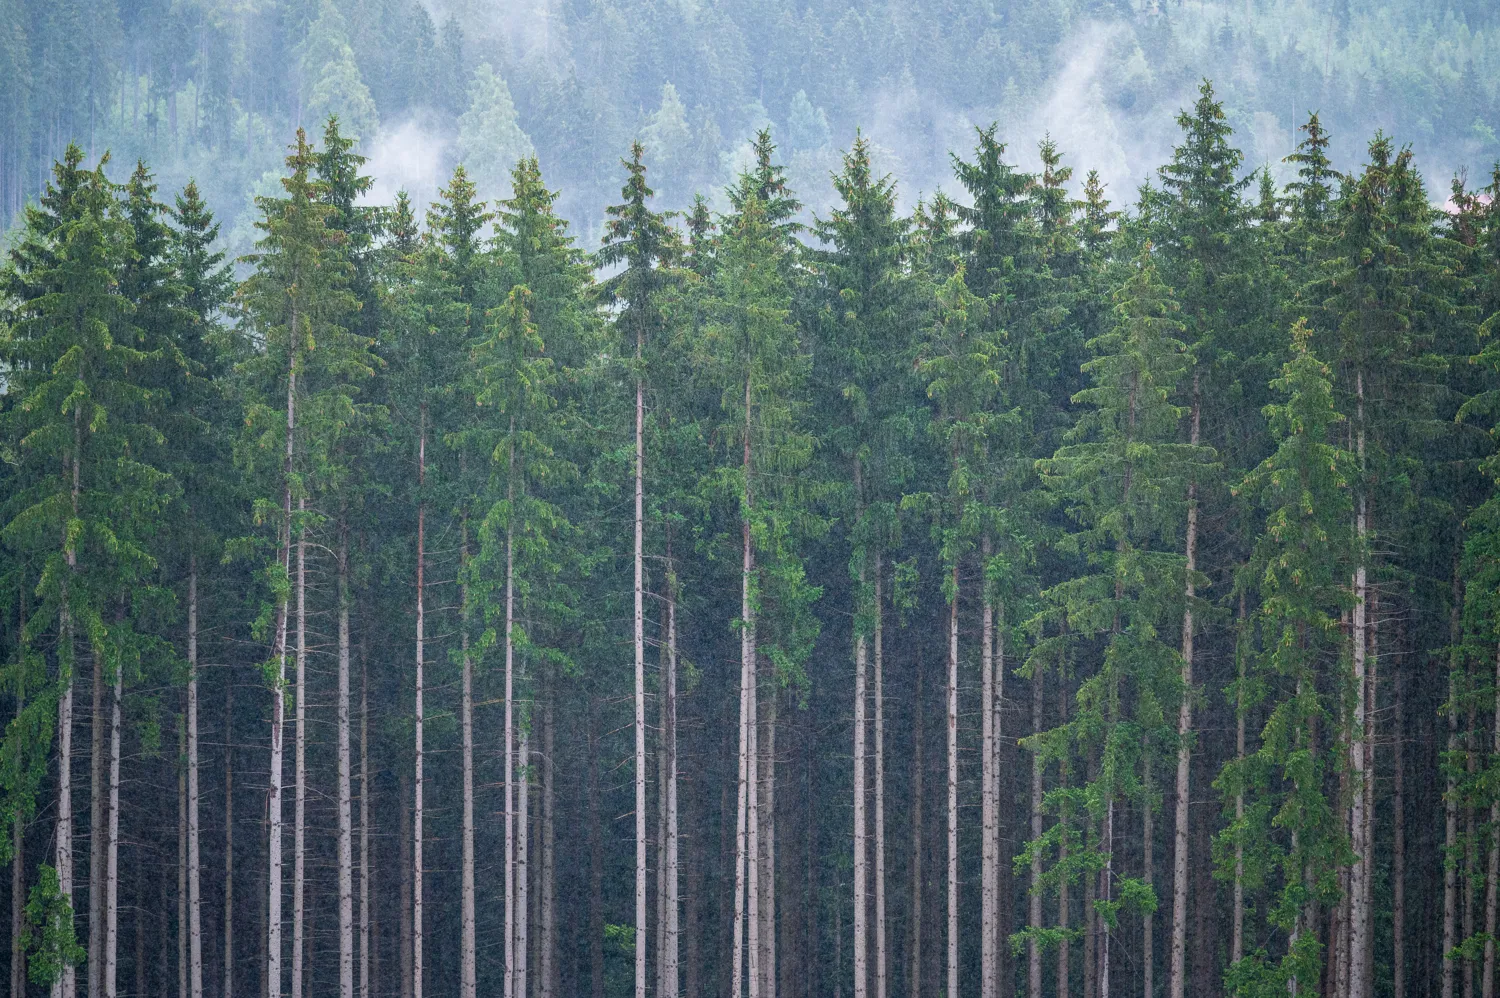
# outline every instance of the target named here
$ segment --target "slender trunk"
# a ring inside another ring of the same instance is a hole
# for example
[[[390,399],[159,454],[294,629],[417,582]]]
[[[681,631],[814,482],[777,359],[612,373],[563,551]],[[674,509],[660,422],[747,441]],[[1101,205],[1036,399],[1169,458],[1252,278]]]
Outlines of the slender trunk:
[[[1071,951],[1071,939],[1068,933],[1071,914],[1070,877],[1062,877],[1059,883],[1058,917],[1057,926],[1060,931],[1057,959],[1057,986],[1059,998],[1070,995]],[[1085,998],[1093,998],[1094,975],[1093,944],[1089,914],[1092,910],[1093,878],[1086,873],[1082,878],[1084,899],[1083,905],[1084,923],[1083,930],[1084,958],[1083,962]],[[1070,806],[1065,802],[1060,805],[1058,821],[1063,824],[1058,846],[1058,865],[1065,870],[1069,849],[1068,839],[1070,830],[1067,824],[1073,817]],[[1058,688],[1058,724],[1060,728],[1066,726],[1069,701],[1066,673],[1060,668]],[[1067,789],[1070,774],[1066,759],[1059,759],[1058,785],[1060,789]],[[1092,828],[1086,812],[1082,817],[1085,833],[1081,845],[1087,846],[1086,834]]]
[[[600,814],[599,757],[597,703],[592,697],[588,703],[588,831],[590,858],[589,887],[589,954],[591,981],[590,998],[604,998],[605,990],[603,883],[604,876],[603,835]]]
[[[984,575],[991,553],[989,535],[986,531],[981,544],[981,743],[981,949],[980,988],[981,998],[995,998],[998,984],[996,922],[997,918],[998,868],[997,800],[995,794],[994,749],[993,608]]]
[[[423,998],[424,956],[424,736],[425,711],[424,704],[425,682],[424,670],[425,640],[425,447],[427,407],[425,401],[420,408],[418,451],[418,516],[416,546],[416,600],[414,735],[414,766],[412,828],[412,875],[411,998]]]
[[[761,816],[761,842],[760,939],[762,950],[760,962],[762,980],[761,993],[764,998],[774,998],[776,991],[776,868],[775,836],[776,822],[775,801],[777,696],[774,690],[767,697],[762,773],[762,792],[759,810]]]
[[[350,613],[348,527],[342,512],[339,520],[338,581],[338,642],[337,715],[338,819],[339,998],[354,998],[354,963],[352,804],[350,726]]]
[[[515,457],[514,444],[514,417],[511,418],[508,460],[505,597],[504,734],[504,839],[505,857],[504,890],[505,972],[503,998],[526,998],[515,991],[517,955],[515,949],[517,912],[516,907],[516,843],[515,776],[514,657],[515,586],[514,573]]]
[[[179,998],[188,998],[189,976],[188,970],[187,893],[187,796],[185,754],[185,716],[179,716],[177,735],[177,783],[178,825],[176,870],[177,874],[176,911],[177,974]]]
[[[11,899],[10,998],[25,998],[27,980],[25,964],[26,914],[25,910],[26,888],[24,833],[25,822],[14,819],[11,823],[12,844]],[[23,661],[26,653],[23,629],[27,619],[26,586],[23,582],[20,588],[20,613],[17,630],[18,641],[22,642],[18,661]],[[23,715],[26,698],[25,677],[21,670],[17,670],[15,708],[18,721]]]
[[[1243,829],[1244,805],[1243,772],[1236,789],[1235,804],[1236,835],[1235,840],[1231,950],[1231,965],[1239,963],[1243,956],[1244,880],[1244,836]],[[1236,648],[1237,679],[1235,696],[1236,710],[1236,758],[1239,769],[1243,771],[1246,749],[1245,685],[1247,680],[1247,654],[1245,648],[1247,618],[1245,593],[1241,591],[1239,599],[1238,628]]]
[[[541,902],[541,916],[539,948],[539,990],[541,998],[553,998],[559,993],[555,979],[556,921],[554,793],[555,779],[555,725],[554,706],[556,678],[548,686],[542,717],[543,728],[542,759],[542,831],[541,838],[542,860],[540,884]]]
[[[1495,998],[1495,960],[1496,952],[1495,935],[1497,927],[1497,901],[1500,897],[1500,861],[1500,831],[1491,833],[1485,896],[1485,936],[1482,977],[1482,998]],[[1493,731],[1492,752],[1495,757],[1500,757],[1500,647],[1497,647],[1495,666],[1496,686]],[[1492,800],[1490,808],[1490,823],[1492,829],[1500,829],[1500,794]]]
[[[635,998],[647,998],[647,857],[645,687],[644,656],[644,590],[643,539],[644,517],[643,494],[644,434],[644,382],[639,375],[636,380],[634,493],[634,608],[633,612],[635,776]],[[638,327],[635,362],[641,362],[643,344]]]
[[[1366,778],[1363,786],[1365,827],[1364,838],[1369,847],[1362,857],[1364,874],[1361,906],[1365,913],[1366,924],[1365,945],[1360,957],[1363,962],[1368,995],[1374,988],[1374,936],[1375,826],[1375,787],[1377,772],[1377,719],[1379,715],[1378,692],[1378,668],[1380,663],[1378,649],[1380,609],[1378,590],[1371,590],[1368,617],[1366,700],[1364,739],[1366,763],[1365,768]]]
[[[959,920],[958,845],[958,700],[959,614],[960,592],[959,567],[956,557],[950,571],[952,591],[949,620],[949,648],[947,678],[946,736],[947,740],[947,995],[957,998],[959,991],[959,954],[958,925]]]
[[[1145,792],[1142,810],[1142,840],[1143,862],[1142,880],[1154,891],[1154,843],[1151,759],[1149,744],[1143,744],[1143,780]],[[1148,910],[1142,913],[1142,963],[1143,995],[1148,998],[1154,994],[1154,913]]]
[[[1457,944],[1458,884],[1459,855],[1458,842],[1458,803],[1456,761],[1460,745],[1458,719],[1459,676],[1462,660],[1460,646],[1464,585],[1459,559],[1454,557],[1451,598],[1447,720],[1448,728],[1447,751],[1448,759],[1444,803],[1445,820],[1442,961],[1441,998],[1454,998],[1455,961],[1451,955]]]
[[[1036,851],[1031,858],[1028,921],[1032,934],[1028,940],[1028,998],[1042,998],[1042,951],[1036,934],[1043,926],[1042,856]],[[1030,828],[1032,841],[1039,841],[1043,832],[1043,791],[1044,763],[1040,750],[1033,750],[1031,772]],[[1033,735],[1039,735],[1043,731],[1044,717],[1044,676],[1038,662],[1033,668],[1031,679],[1032,702],[1031,706]]]
[[[912,873],[910,913],[911,922],[909,951],[907,957],[910,979],[908,994],[914,998],[922,994],[923,918],[924,910],[923,830],[925,761],[924,757],[925,733],[925,721],[923,696],[924,674],[919,645],[918,654],[912,741],[913,741],[911,831],[911,867]]]
[[[1475,932],[1475,897],[1478,879],[1478,838],[1476,826],[1476,809],[1471,802],[1465,807],[1465,845],[1463,887],[1462,939],[1472,938]],[[1479,755],[1477,721],[1477,697],[1469,697],[1465,738],[1466,770],[1469,781],[1473,781],[1477,772]],[[1466,953],[1462,958],[1460,969],[1462,976],[1463,998],[1474,998],[1474,959]],[[1472,685],[1472,675],[1466,687]]]
[[[749,998],[759,998],[759,880],[757,732],[758,726],[755,616],[753,599],[754,559],[751,524],[751,413],[752,387],[748,376],[745,387],[745,417],[742,473],[741,682],[738,791],[736,827],[736,880],[731,997],[739,998],[747,984]]]
[[[515,991],[516,998],[528,998],[528,936],[530,913],[529,896],[529,727],[521,724],[518,738],[517,793],[518,797],[516,871],[517,890],[516,903],[516,917],[517,923],[515,947],[516,960]]]
[[[1009,937],[1011,933],[1013,916],[1013,882],[1012,852],[1008,847],[1005,831],[1005,787],[1008,783],[1002,763],[1003,726],[1003,710],[1005,691],[1006,653],[1005,637],[1006,617],[1004,599],[997,599],[994,641],[994,694],[992,709],[994,793],[997,803],[996,837],[998,889],[997,901],[998,915],[994,931],[997,949],[997,994],[1015,993],[1014,970],[1010,962],[1011,957]]]
[[[874,557],[874,636],[873,647],[874,689],[874,830],[875,970],[875,998],[887,998],[888,982],[888,964],[886,920],[884,774],[883,625],[882,596],[882,560],[878,550]]]
[[[55,866],[58,878],[60,898],[73,910],[73,858],[72,773],[73,669],[76,662],[76,639],[70,605],[71,594],[69,583],[77,571],[76,550],[65,533],[65,557],[68,569],[67,579],[64,583],[59,610],[59,683],[62,688],[58,709],[59,765],[58,790],[58,809],[55,838]],[[81,452],[82,442],[81,409],[74,405],[74,438],[70,466],[72,519],[78,518],[81,475]],[[66,962],[52,990],[53,998],[73,998],[76,994],[76,974],[73,964]]]
[[[867,998],[868,976],[867,960],[868,944],[868,879],[867,868],[868,844],[866,823],[867,777],[866,747],[867,727],[867,642],[863,624],[864,615],[857,612],[855,626],[855,659],[853,757],[853,968],[853,998]],[[858,600],[862,602],[865,596],[866,572],[862,555],[859,573]],[[854,474],[856,491],[860,489],[860,466],[856,459]]]
[[[187,744],[187,871],[189,958],[189,998],[203,998],[203,965],[201,911],[198,729],[198,612],[196,555],[190,555],[188,593],[188,625]]]
[[[1113,792],[1106,802],[1102,843],[1105,865],[1099,876],[1099,904],[1106,906],[1112,902],[1112,885],[1113,879],[1115,798]],[[1111,987],[1111,964],[1110,955],[1111,931],[1109,923],[1097,913],[1093,919],[1099,933],[1098,952],[1099,998],[1109,998]]]
[[[270,740],[270,766],[268,796],[268,858],[265,965],[267,998],[281,998],[281,954],[283,818],[283,772],[288,605],[284,596],[278,606],[275,656],[277,671],[273,687]],[[295,400],[298,357],[294,348],[289,368],[283,482],[280,566],[284,575],[290,579],[292,538],[292,500],[295,427]],[[290,326],[296,336],[297,323],[294,310]]]
[[[668,752],[666,747],[667,735],[667,654],[666,640],[669,597],[663,594],[659,607],[660,613],[658,651],[658,749],[656,755],[657,782],[656,793],[656,809],[655,946],[655,992],[659,995],[665,992],[667,925],[667,840]]]
[[[413,943],[412,906],[413,888],[412,863],[412,851],[413,841],[411,815],[406,803],[412,799],[412,789],[408,776],[403,773],[400,778],[400,790],[401,804],[399,812],[398,844],[401,877],[400,918],[400,944],[401,998],[412,998],[414,948]]]
[[[1184,609],[1181,642],[1181,692],[1177,728],[1178,737],[1173,874],[1173,913],[1169,991],[1170,998],[1183,998],[1185,988],[1186,958],[1190,788],[1190,762],[1192,723],[1191,706],[1193,674],[1195,581],[1198,513],[1196,503],[1197,483],[1195,478],[1189,483],[1185,554]],[[1195,448],[1200,442],[1201,400],[1199,390],[1199,373],[1194,372],[1190,443]]]
[[[123,665],[117,664],[114,670],[113,693],[111,701],[106,861],[105,880],[105,918],[103,991],[106,998],[116,998],[118,926],[118,874],[121,746],[121,708],[123,685]]]
[[[1405,883],[1406,845],[1405,841],[1404,750],[1404,704],[1402,674],[1398,669],[1396,702],[1394,706],[1394,729],[1392,739],[1394,783],[1393,817],[1392,920],[1392,974],[1394,995],[1406,995],[1405,923],[1406,913]]]
[[[460,588],[461,610],[460,635],[461,657],[461,694],[460,717],[462,753],[461,883],[460,941],[460,998],[477,998],[477,973],[475,941],[475,889],[473,755],[473,668],[470,646],[469,542],[467,515],[461,524],[461,549],[460,554],[462,578]]]
[[[221,998],[235,998],[234,884],[234,795],[233,762],[234,743],[233,732],[233,679],[226,683],[225,718],[224,865],[223,956],[223,989]]]
[[[88,998],[99,998],[102,994],[102,976],[103,962],[106,829],[105,802],[107,791],[105,787],[106,717],[104,701],[105,679],[103,672],[103,657],[96,652],[92,656],[90,735],[90,782],[88,927],[87,990]]]
[[[663,735],[667,766],[666,851],[665,871],[667,908],[663,982],[660,998],[677,998],[679,987],[679,841],[677,685],[678,652],[676,626],[676,583],[675,566],[671,563],[669,548],[667,622],[667,673],[665,690],[666,718]]]
[[[293,869],[293,904],[291,998],[303,998],[305,914],[306,768],[306,709],[307,685],[306,608],[306,548],[305,525],[298,530],[296,555],[297,567],[295,582],[297,611],[297,628],[294,767],[295,773]],[[299,513],[305,513],[306,499],[299,497]]]
[[[370,817],[369,800],[370,796],[368,744],[369,740],[368,661],[368,615],[361,635],[360,774],[360,831],[359,838],[360,860],[359,943],[359,998],[370,998],[371,970],[371,910]]]
[[[1347,982],[1349,998],[1366,998],[1369,984],[1365,956],[1369,926],[1366,883],[1366,859],[1372,846],[1367,837],[1365,784],[1370,777],[1366,770],[1367,757],[1365,736],[1367,707],[1367,568],[1364,547],[1367,534],[1367,508],[1362,481],[1357,503],[1356,534],[1359,547],[1354,576],[1354,601],[1352,610],[1353,680],[1355,687],[1354,711],[1349,738],[1349,759],[1352,792],[1349,816],[1352,849],[1355,859],[1350,871],[1349,910],[1349,973]],[[1356,372],[1357,412],[1356,416],[1357,454],[1363,471],[1364,441],[1362,372]]]

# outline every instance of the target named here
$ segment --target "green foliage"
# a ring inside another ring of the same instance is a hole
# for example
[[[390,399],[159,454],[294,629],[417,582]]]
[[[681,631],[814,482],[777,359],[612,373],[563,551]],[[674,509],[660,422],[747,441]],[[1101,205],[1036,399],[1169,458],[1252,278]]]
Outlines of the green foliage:
[[[25,909],[30,932],[26,950],[28,979],[35,985],[50,986],[59,980],[66,965],[81,965],[86,957],[85,949],[77,943],[74,928],[74,913],[70,900],[61,893],[57,871],[51,866],[42,863],[38,871],[38,882],[31,889]]]

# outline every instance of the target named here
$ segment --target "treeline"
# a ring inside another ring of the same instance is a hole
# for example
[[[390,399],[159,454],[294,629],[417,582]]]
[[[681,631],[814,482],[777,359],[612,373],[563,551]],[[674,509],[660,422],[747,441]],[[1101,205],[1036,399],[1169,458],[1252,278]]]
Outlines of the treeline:
[[[373,205],[358,148],[331,118],[316,146],[299,132],[237,284],[195,184],[167,199],[143,164],[121,185],[71,146],[33,205],[0,277],[0,579],[6,732],[1,750],[12,994],[369,995],[1006,996],[1490,995],[1500,926],[1500,519],[1495,442],[1500,284],[1500,170],[1483,190],[1458,177],[1440,208],[1406,147],[1377,134],[1362,165],[1338,168],[1317,114],[1306,120],[1287,187],[1245,171],[1221,102],[1205,82],[1169,160],[1123,211],[1049,141],[1026,173],[992,126],[951,162],[958,191],[899,211],[896,185],[857,138],[833,178],[835,208],[806,226],[768,131],[715,212],[659,213],[637,143],[597,251],[577,246],[533,157],[514,165],[508,198],[486,203],[460,166],[432,205]]]

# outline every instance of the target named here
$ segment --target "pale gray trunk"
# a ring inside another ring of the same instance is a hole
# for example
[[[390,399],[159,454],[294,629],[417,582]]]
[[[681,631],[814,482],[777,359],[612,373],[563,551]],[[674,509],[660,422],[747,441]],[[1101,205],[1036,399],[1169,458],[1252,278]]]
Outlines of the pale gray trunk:
[[[1449,765],[1443,799],[1445,816],[1443,921],[1441,998],[1454,998],[1455,962],[1451,955],[1457,944],[1458,896],[1458,800],[1455,769]],[[1452,576],[1447,717],[1448,728],[1447,751],[1450,759],[1456,758],[1459,748],[1459,696],[1458,677],[1462,662],[1460,646],[1464,585],[1459,559],[1455,556]]]
[[[1243,956],[1244,876],[1244,840],[1243,829],[1244,807],[1244,792],[1242,783],[1236,788],[1235,803],[1235,816],[1237,832],[1235,837],[1230,965],[1239,963]],[[1245,685],[1247,664],[1244,643],[1247,623],[1245,594],[1242,590],[1239,599],[1239,607],[1236,658],[1237,662],[1236,707],[1236,760],[1242,772],[1246,751]]]
[[[293,904],[291,998],[303,998],[304,951],[305,881],[306,720],[307,674],[306,619],[306,540],[304,526],[298,531],[296,588],[297,628],[294,767],[295,771]],[[299,512],[305,513],[306,498],[299,498]]]
[[[1359,548],[1354,576],[1354,596],[1352,630],[1353,679],[1355,687],[1354,711],[1349,738],[1349,762],[1352,794],[1349,817],[1352,850],[1356,858],[1350,870],[1348,972],[1348,998],[1366,998],[1369,986],[1368,967],[1365,958],[1370,925],[1366,886],[1367,872],[1366,859],[1373,845],[1368,838],[1365,784],[1370,777],[1366,770],[1367,660],[1367,567],[1364,547],[1367,535],[1366,496],[1362,493],[1357,497],[1356,535]],[[1363,467],[1364,444],[1362,372],[1356,372],[1357,407],[1357,454]]]
[[[104,937],[105,854],[107,834],[105,828],[105,775],[107,745],[105,734],[107,721],[103,697],[105,686],[102,657],[96,652],[92,656],[90,751],[90,778],[88,927],[87,990],[89,998],[99,998],[102,994],[103,947]],[[185,993],[180,993],[178,998],[186,998]]]
[[[731,998],[741,998],[748,986],[749,998],[759,997],[758,895],[757,769],[756,642],[753,594],[754,556],[751,525],[751,384],[747,378],[745,393],[745,418],[743,452],[741,615],[741,654],[736,841],[735,906],[733,925]]]
[[[956,560],[952,568],[952,596],[949,625],[949,648],[946,691],[947,793],[947,995],[956,997],[959,993],[959,951],[958,926],[959,922],[958,783],[958,750],[957,727],[958,723],[959,609],[959,570]]]
[[[1395,728],[1392,739],[1394,783],[1393,817],[1392,918],[1392,975],[1394,995],[1404,995],[1406,990],[1405,935],[1405,827],[1404,762],[1404,700],[1401,673],[1397,672],[1397,693],[1394,714]]]
[[[776,992],[776,865],[775,842],[775,802],[777,695],[773,688],[767,697],[766,710],[761,800],[759,811],[761,818],[761,888],[760,892],[761,994],[764,998],[773,998]]]
[[[360,772],[360,825],[359,846],[360,850],[359,977],[359,998],[370,998],[371,968],[371,871],[370,860],[369,759],[367,630],[370,624],[367,620],[362,631],[361,658]]]
[[[1145,790],[1142,812],[1143,869],[1142,878],[1145,884],[1154,890],[1154,842],[1151,759],[1149,744],[1143,744],[1143,779]],[[1150,998],[1154,991],[1154,914],[1150,911],[1142,911],[1142,965],[1143,995]]]
[[[187,879],[189,958],[189,998],[203,998],[203,965],[201,921],[198,718],[198,613],[196,556],[190,555],[188,594],[188,625],[187,746],[186,796],[187,800]]]
[[[178,799],[178,832],[176,869],[177,875],[177,917],[176,926],[178,994],[180,998],[187,998],[189,983],[188,965],[187,898],[187,826],[186,803],[187,799],[184,744],[185,740],[185,719],[179,716],[178,735],[177,795]]]
[[[516,992],[517,955],[515,951],[517,911],[516,906],[516,827],[515,780],[516,774],[514,681],[515,658],[514,635],[515,609],[514,546],[515,485],[514,420],[513,416],[510,425],[511,443],[508,450],[508,464],[506,546],[504,665],[504,779],[503,788],[504,810],[504,954],[505,964],[503,998],[526,998]]]
[[[25,965],[26,914],[25,910],[26,892],[24,837],[24,822],[12,819],[11,907],[10,998],[25,998],[27,979]],[[26,693],[23,673],[18,669],[16,680],[16,718],[20,718],[24,711]],[[25,642],[23,629],[27,620],[26,587],[23,581],[20,598],[20,615],[18,621],[18,641]],[[19,651],[23,661],[26,652],[24,642]]]
[[[1042,859],[1039,852],[1034,852],[1031,858],[1028,923],[1034,934],[1028,939],[1028,998],[1042,998],[1042,951],[1035,934],[1043,926],[1043,912]],[[1038,842],[1043,832],[1043,789],[1044,763],[1040,751],[1034,750],[1032,754],[1031,781],[1031,839]],[[1044,718],[1044,676],[1038,663],[1033,669],[1031,677],[1032,697],[1032,731],[1035,736],[1043,730]]]
[[[862,622],[863,613],[856,616],[854,704],[853,766],[853,998],[867,998],[868,976],[867,960],[868,946],[868,880],[867,867],[868,843],[866,822],[867,776],[866,746],[867,726],[867,644]],[[864,599],[865,571],[861,563],[858,592],[860,601]],[[856,490],[859,482],[859,467],[855,465]]]
[[[63,679],[58,711],[59,751],[58,814],[56,825],[55,867],[57,871],[61,898],[72,904],[72,828],[71,765],[73,686],[71,675]],[[53,998],[72,998],[76,993],[75,969],[71,963],[64,965],[59,979],[52,987]],[[71,644],[73,640],[72,627],[65,604],[62,613],[64,620],[64,641]]]
[[[475,925],[475,900],[473,718],[473,665],[470,650],[470,615],[468,525],[466,516],[461,527],[461,611],[460,634],[461,656],[461,694],[460,717],[462,752],[461,884],[460,943],[460,998],[476,998],[477,984]]]
[[[1497,901],[1500,897],[1500,831],[1492,832],[1488,860],[1488,872],[1485,895],[1485,936],[1482,977],[1482,998],[1495,998],[1495,962],[1496,952],[1495,935],[1497,927]],[[1493,757],[1500,757],[1500,647],[1497,647],[1495,666],[1496,688],[1495,697],[1492,750]],[[1500,829],[1500,796],[1496,796],[1490,806],[1490,821],[1492,829]]]
[[[266,936],[265,966],[267,998],[281,998],[281,949],[283,861],[283,771],[287,643],[289,605],[284,597],[279,601],[275,653],[277,672],[274,680],[271,716],[268,804],[268,830]],[[295,394],[297,359],[294,351],[288,379],[286,432],[283,471],[283,517],[280,558],[282,571],[290,580],[291,558],[292,483],[295,431]],[[294,312],[290,326],[295,335],[297,324]]]
[[[878,550],[874,557],[874,639],[873,643],[874,689],[874,830],[875,970],[875,998],[887,998],[887,975],[888,965],[886,925],[884,794],[883,630],[882,603],[882,563]]]
[[[987,584],[982,581],[981,638],[981,912],[980,920],[981,940],[980,988],[981,998],[996,998],[998,984],[996,923],[998,914],[998,838],[995,761],[993,627],[993,608]],[[990,537],[986,531],[981,541],[981,578],[990,558]]]
[[[1189,483],[1185,552],[1184,608],[1181,641],[1181,697],[1177,724],[1178,742],[1175,799],[1173,877],[1173,913],[1169,983],[1169,998],[1183,998],[1185,989],[1186,957],[1190,790],[1190,762],[1192,723],[1191,704],[1193,676],[1195,579],[1198,512],[1196,502],[1196,479]],[[1199,444],[1201,405],[1199,390],[1199,374],[1194,372],[1190,443],[1195,447]]]
[[[349,567],[347,526],[341,514],[339,525],[338,577],[338,661],[337,694],[338,840],[339,998],[354,998],[354,960],[351,751],[350,740],[350,660]]]
[[[225,834],[224,849],[223,970],[223,989],[221,998],[235,998],[234,886],[234,810],[233,754],[234,744],[232,723],[233,715],[233,680],[226,683],[225,713],[225,777],[224,810]]]
[[[555,680],[543,708],[542,815],[541,921],[539,947],[539,991],[541,998],[553,998],[558,994],[555,963],[556,933],[554,796],[555,723],[553,700],[555,696]]]
[[[123,684],[123,667],[117,664],[114,670],[113,693],[111,702],[106,860],[105,879],[105,920],[103,990],[106,998],[116,998],[118,926],[118,873],[121,745],[121,707]]]
[[[643,542],[644,520],[643,492],[644,436],[644,383],[638,376],[636,383],[634,495],[634,580],[633,599],[634,708],[635,850],[635,934],[634,947],[635,973],[635,998],[647,998],[647,831],[644,633],[644,557]],[[642,343],[638,335],[636,350],[637,365],[641,362]],[[525,998],[518,993],[514,998]]]
[[[414,739],[414,767],[412,827],[411,964],[411,998],[423,998],[424,958],[423,880],[424,868],[424,781],[425,605],[425,494],[419,498],[416,549],[416,600]],[[420,409],[418,460],[418,493],[425,489],[425,435],[427,410],[425,402]]]
[[[665,688],[666,720],[663,734],[666,759],[665,881],[666,911],[661,998],[677,998],[679,986],[680,929],[678,763],[677,724],[677,679],[678,657],[676,626],[676,581],[675,566],[668,560],[668,579],[667,673]],[[546,802],[548,830],[550,836],[550,795]],[[551,728],[549,723],[549,764]]]
[[[528,945],[530,912],[529,899],[529,796],[530,792],[529,773],[529,724],[521,724],[518,743],[518,797],[516,871],[517,888],[516,909],[517,927],[515,949],[517,964],[515,990],[516,998],[528,998]]]

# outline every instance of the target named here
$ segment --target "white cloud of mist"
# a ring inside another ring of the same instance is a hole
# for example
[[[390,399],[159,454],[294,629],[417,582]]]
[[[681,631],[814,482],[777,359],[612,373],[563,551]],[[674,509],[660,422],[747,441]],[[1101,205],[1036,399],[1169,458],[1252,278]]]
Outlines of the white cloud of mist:
[[[365,169],[375,182],[365,198],[366,203],[388,205],[393,203],[398,191],[407,191],[420,220],[429,204],[437,198],[438,189],[446,183],[452,169],[454,136],[450,127],[441,124],[436,117],[422,114],[382,127],[375,140],[367,145],[365,153],[368,158]]]

